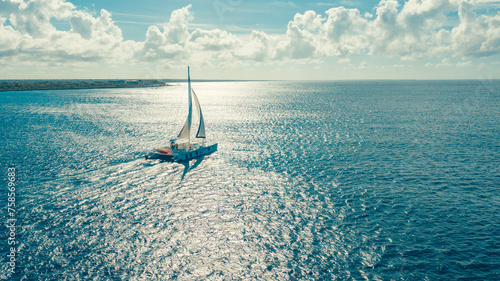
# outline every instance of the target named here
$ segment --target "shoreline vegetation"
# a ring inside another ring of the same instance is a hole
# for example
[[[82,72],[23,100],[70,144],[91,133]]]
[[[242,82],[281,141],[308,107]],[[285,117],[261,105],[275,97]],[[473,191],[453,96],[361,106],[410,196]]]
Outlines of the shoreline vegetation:
[[[80,89],[118,88],[133,88],[154,87],[167,86],[165,82],[159,80],[145,79],[127,79],[121,80],[117,79],[115,80],[0,80],[0,92],[13,91],[51,90]]]

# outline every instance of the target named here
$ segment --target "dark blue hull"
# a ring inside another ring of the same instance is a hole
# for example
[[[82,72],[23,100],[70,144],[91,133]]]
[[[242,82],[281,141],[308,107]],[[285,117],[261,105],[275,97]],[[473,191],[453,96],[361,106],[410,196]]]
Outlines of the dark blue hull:
[[[203,156],[208,155],[216,151],[217,151],[218,144],[213,144],[213,145],[205,147],[201,147],[197,149],[187,152],[183,152],[175,153],[174,160],[179,162],[183,161],[187,161]]]

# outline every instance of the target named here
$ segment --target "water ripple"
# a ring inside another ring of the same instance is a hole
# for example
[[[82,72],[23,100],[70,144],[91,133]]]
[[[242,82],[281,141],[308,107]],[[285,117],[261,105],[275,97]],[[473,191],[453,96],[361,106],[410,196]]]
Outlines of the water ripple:
[[[455,112],[452,103],[467,99],[470,92],[479,89],[477,82],[338,82],[324,83],[258,82],[198,83],[199,95],[207,121],[207,131],[219,145],[219,152],[187,165],[164,162],[145,162],[144,153],[165,143],[168,136],[175,136],[186,113],[178,105],[186,103],[183,86],[148,89],[123,89],[5,93],[0,97],[5,130],[1,132],[4,150],[0,158],[5,165],[16,164],[19,171],[19,272],[16,279],[71,280],[90,279],[103,280],[409,280],[498,279],[499,251],[498,238],[500,217],[497,187],[500,179],[499,167],[498,92],[478,92],[485,96],[463,116]],[[1,278],[6,278],[6,264],[2,264]]]

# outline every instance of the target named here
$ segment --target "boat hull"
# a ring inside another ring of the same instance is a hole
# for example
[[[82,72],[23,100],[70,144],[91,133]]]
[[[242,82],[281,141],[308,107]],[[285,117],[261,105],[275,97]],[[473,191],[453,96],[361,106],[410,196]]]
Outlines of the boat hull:
[[[165,150],[160,150],[156,152],[150,153],[145,156],[146,160],[151,160],[174,161],[179,162],[188,161],[203,156],[208,155],[216,151],[218,147],[218,144],[214,144],[209,146],[203,146],[196,149],[193,149],[187,152],[181,150],[171,151],[171,150],[165,153]]]
[[[203,156],[208,155],[216,151],[217,151],[218,143],[208,146],[201,147],[197,149],[191,150],[187,152],[178,152],[174,154],[173,160],[178,162],[187,161]]]
[[[174,157],[173,155],[167,155],[159,153],[149,153],[151,154],[147,154],[145,158],[147,159],[145,160],[150,160],[148,159],[154,160],[156,159],[166,161],[173,161]]]

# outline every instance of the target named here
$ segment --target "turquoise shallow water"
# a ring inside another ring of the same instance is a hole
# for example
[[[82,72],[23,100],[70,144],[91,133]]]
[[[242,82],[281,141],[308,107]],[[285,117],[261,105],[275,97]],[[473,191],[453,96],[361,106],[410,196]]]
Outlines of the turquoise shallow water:
[[[355,82],[217,82],[193,83],[203,109],[209,141],[219,143],[219,152],[187,165],[144,161],[145,153],[164,144],[179,133],[187,113],[186,83],[161,88],[14,92],[0,93],[0,101],[3,186],[7,186],[7,167],[14,165],[17,170],[16,211],[17,273],[12,276],[7,273],[8,229],[2,231],[2,261],[0,277],[16,280],[240,280],[500,280],[500,81],[377,81]],[[7,191],[5,187],[1,199],[3,224],[7,221]]]

